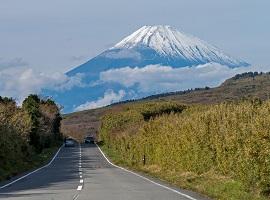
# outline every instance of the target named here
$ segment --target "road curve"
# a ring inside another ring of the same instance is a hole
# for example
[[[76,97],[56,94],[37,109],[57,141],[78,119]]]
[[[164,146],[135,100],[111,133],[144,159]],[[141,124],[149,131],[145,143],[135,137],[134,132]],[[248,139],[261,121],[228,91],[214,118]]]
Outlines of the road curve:
[[[144,178],[130,172],[117,167],[110,164],[102,154],[96,145],[92,144],[88,145],[84,144],[71,148],[67,148],[63,147],[50,165],[39,170],[12,184],[0,189],[0,199],[17,200],[92,200],[103,200],[107,199],[114,200],[186,200],[206,200],[208,199],[192,192],[169,187],[155,180]],[[3,183],[0,187],[4,185],[9,183]]]

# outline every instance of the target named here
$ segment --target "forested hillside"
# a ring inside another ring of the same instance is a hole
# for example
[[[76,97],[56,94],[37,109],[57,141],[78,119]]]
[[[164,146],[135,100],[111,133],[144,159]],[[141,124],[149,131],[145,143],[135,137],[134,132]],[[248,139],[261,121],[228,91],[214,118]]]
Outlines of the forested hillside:
[[[36,95],[30,95],[23,102],[22,107],[18,107],[13,99],[0,97],[0,172],[0,180],[6,179],[19,173],[37,166],[44,162],[47,162],[47,160],[55,150],[62,138],[60,131],[60,127],[61,117],[59,108],[52,100],[48,99],[43,100]]]

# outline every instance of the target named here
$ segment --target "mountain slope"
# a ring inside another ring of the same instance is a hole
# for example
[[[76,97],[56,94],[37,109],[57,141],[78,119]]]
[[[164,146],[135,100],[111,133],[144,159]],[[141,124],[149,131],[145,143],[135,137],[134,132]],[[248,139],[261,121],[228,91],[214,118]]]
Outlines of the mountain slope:
[[[231,67],[248,66],[249,64],[243,61],[230,57],[232,56],[227,55],[217,48],[197,38],[178,31],[174,28],[169,26],[144,26],[132,34],[128,36],[111,48],[102,53],[101,54],[67,73],[69,75],[74,75],[77,73],[88,73],[93,75],[103,70],[128,66],[133,67],[141,67],[152,64],[157,64],[176,67],[181,67],[198,65],[213,62]]]
[[[70,78],[79,76],[81,83],[67,90],[55,91],[43,91],[43,95],[51,96],[64,107],[64,112],[70,112],[89,108],[89,105],[100,105],[102,101],[104,106],[121,100],[140,98],[154,94],[191,88],[195,87],[214,86],[222,80],[224,80],[222,70],[228,71],[223,74],[230,74],[235,73],[234,68],[248,66],[248,63],[231,57],[227,55],[217,48],[195,37],[180,32],[169,26],[144,26],[112,47],[80,66],[75,68],[67,73]],[[210,78],[199,80],[195,80],[208,75],[210,74]],[[147,81],[148,87],[142,88]],[[216,76],[211,76],[211,72],[216,73]],[[213,68],[208,65],[215,65]],[[232,75],[226,75],[226,78]]]
[[[210,62],[215,62],[233,67],[238,66],[243,66],[247,65],[247,63],[233,58],[225,54],[217,48],[195,37],[183,33],[178,31],[174,28],[169,26],[144,26],[137,31],[130,35],[114,46],[111,50],[116,49],[133,49],[145,47],[146,48],[150,48],[156,51],[159,55],[167,58],[168,62],[175,59],[176,61],[182,59],[187,60],[191,63],[197,63],[202,64]],[[181,67],[181,62],[176,65]]]
[[[265,73],[261,74],[255,73],[250,72],[235,76],[227,80],[217,87],[190,91],[181,91],[173,93],[154,95],[137,101],[143,102],[156,101],[166,102],[167,101],[173,101],[181,103],[190,104],[214,104],[226,101],[232,101],[239,100],[243,98],[259,98],[263,100],[270,99],[270,73]],[[75,136],[83,138],[84,135],[80,135],[79,133],[86,134],[90,131],[97,132],[100,124],[99,120],[105,113],[112,112],[122,110],[124,104],[130,104],[134,103],[133,101],[131,102],[124,102],[106,107],[78,112],[66,115],[62,123],[63,132],[67,134],[71,134],[76,133]]]
[[[220,86],[212,88],[205,88],[193,90],[175,92],[171,93],[155,95],[143,99],[143,101],[153,100],[168,101],[175,101],[190,104],[206,104],[219,103],[225,101],[232,101],[239,100],[245,98],[249,99],[252,98],[259,98],[263,100],[266,100],[270,98],[270,73],[265,73],[250,72],[237,75],[224,81]]]

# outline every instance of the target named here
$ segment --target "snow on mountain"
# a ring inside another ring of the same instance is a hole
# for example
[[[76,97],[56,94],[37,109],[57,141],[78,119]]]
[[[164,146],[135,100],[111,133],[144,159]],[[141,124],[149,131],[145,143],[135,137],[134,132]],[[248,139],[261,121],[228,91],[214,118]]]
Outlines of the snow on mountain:
[[[181,32],[169,26],[144,26],[125,38],[123,40],[94,58],[67,73],[69,75],[74,75],[77,73],[87,73],[94,77],[96,75],[101,71],[107,70],[113,68],[118,68],[127,66],[134,67],[142,67],[153,64],[168,65],[166,66],[179,67],[194,66],[212,62],[228,66],[232,68],[243,66],[248,66],[249,64],[243,61],[234,58],[224,53],[219,49],[211,45],[206,42],[195,37]]]
[[[65,107],[65,112],[69,112],[75,110],[89,108],[94,105],[99,105],[104,103],[109,104],[120,99],[125,100],[133,98],[138,98],[158,93],[186,89],[196,87],[212,86],[237,72],[234,68],[243,67],[250,65],[243,61],[234,58],[224,53],[219,49],[197,38],[181,32],[169,26],[144,26],[118,43],[92,59],[68,72],[66,76],[74,77],[79,75],[81,83],[69,90],[61,91],[44,91],[43,94],[47,96],[53,96],[55,100]],[[208,66],[203,68],[199,66]]]
[[[185,34],[179,31],[172,27],[168,26],[144,26],[129,36],[125,38],[109,50],[120,49],[134,49],[142,47],[148,47],[156,51],[160,55],[165,57],[180,58],[185,59],[196,62],[208,62],[227,63],[227,65],[234,67],[238,66],[249,65],[242,61],[233,58],[225,54],[217,48],[200,39],[190,35]]]

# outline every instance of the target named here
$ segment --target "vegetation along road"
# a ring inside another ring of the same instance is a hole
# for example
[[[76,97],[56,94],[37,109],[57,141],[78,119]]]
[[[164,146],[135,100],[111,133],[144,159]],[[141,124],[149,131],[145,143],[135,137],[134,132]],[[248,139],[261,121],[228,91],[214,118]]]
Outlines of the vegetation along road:
[[[269,199],[270,189],[270,167],[269,163],[270,141],[270,103],[268,90],[263,88],[270,88],[270,74],[246,73],[234,77],[226,81],[219,88],[207,88],[173,94],[155,96],[137,101],[125,102],[98,109],[91,110],[65,115],[60,127],[61,116],[57,105],[49,99],[40,99],[35,95],[31,95],[23,102],[22,107],[17,107],[12,99],[0,98],[0,181],[0,199],[138,199],[195,199],[200,200],[206,198],[190,190],[206,195],[213,199],[225,200],[229,199],[262,200]],[[94,144],[77,144],[73,147],[62,147],[57,151],[63,140],[62,133],[82,141],[85,136],[91,133],[96,135],[100,148]],[[185,103],[190,98],[200,102]],[[53,157],[50,163],[45,163]],[[184,188],[189,190],[183,190],[178,188]]]

